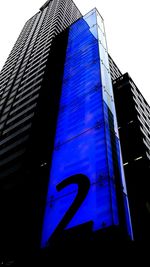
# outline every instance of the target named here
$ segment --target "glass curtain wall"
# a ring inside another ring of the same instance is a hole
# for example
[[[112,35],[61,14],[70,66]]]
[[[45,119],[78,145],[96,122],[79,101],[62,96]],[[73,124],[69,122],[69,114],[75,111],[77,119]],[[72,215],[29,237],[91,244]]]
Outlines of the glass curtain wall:
[[[116,184],[118,183],[118,179],[123,189],[122,195],[126,211],[125,218],[128,235],[132,236],[132,234],[126,190],[124,180],[117,126],[108,59],[108,55],[103,20],[96,9],[93,10],[73,24],[69,29],[68,44],[67,46],[61,97],[60,101],[53,155],[50,173],[49,183],[43,228],[42,241],[42,247],[46,246],[54,238],[60,236],[65,230],[73,228],[79,225],[91,223],[93,232],[105,228],[112,226],[119,226],[120,222]],[[119,178],[116,179],[115,165],[117,165],[119,172]]]

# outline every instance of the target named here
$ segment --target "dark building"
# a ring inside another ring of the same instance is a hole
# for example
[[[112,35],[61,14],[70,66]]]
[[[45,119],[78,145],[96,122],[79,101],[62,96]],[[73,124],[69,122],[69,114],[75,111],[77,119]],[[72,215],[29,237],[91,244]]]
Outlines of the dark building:
[[[121,75],[122,77],[122,74],[120,70],[114,61],[111,57],[112,56],[108,55],[109,57],[108,56],[109,61],[109,65],[110,73],[112,81],[113,81],[120,77]]]
[[[114,79],[120,76],[121,72],[108,54],[103,19],[95,8],[83,17],[72,0],[53,0],[45,3],[40,9],[25,25],[0,75],[1,96],[0,103],[0,208],[1,215],[0,226],[0,247],[3,255],[24,255],[29,252],[33,253],[38,250],[40,246],[47,247],[60,238],[62,242],[71,238],[78,240],[95,238],[99,235],[100,240],[132,240],[132,230],[120,148],[111,78]]]
[[[41,209],[44,198],[44,193],[46,181],[48,160],[50,161],[51,148],[53,139],[59,94],[59,85],[61,78],[57,76],[57,72],[62,68],[61,63],[64,57],[63,53],[59,54],[59,49],[54,46],[55,52],[51,53],[51,48],[54,38],[82,15],[72,0],[56,0],[54,1],[47,1],[34,16],[27,21],[16,42],[0,74],[0,178],[0,211],[1,215],[0,224],[0,251],[7,254],[23,253],[25,247],[33,247],[37,245],[39,241],[36,232],[40,224],[39,219],[43,211]],[[56,89],[55,93],[49,90],[48,77],[51,77],[51,82]],[[60,62],[53,61],[51,54],[55,54],[56,50]],[[50,121],[47,129],[46,121]],[[46,137],[49,136],[50,142]]]
[[[144,98],[131,78],[128,73],[127,73],[119,77],[113,83],[115,102],[117,115],[120,139],[123,159],[126,181],[129,200],[134,237],[136,241],[146,241],[144,240],[150,241],[150,107]]]

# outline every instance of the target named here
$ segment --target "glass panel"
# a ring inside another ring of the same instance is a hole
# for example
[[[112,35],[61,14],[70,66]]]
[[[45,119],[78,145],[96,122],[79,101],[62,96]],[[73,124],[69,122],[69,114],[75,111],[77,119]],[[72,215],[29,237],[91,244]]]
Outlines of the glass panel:
[[[97,28],[97,24],[96,24],[90,28],[90,31],[97,40],[98,38],[98,33]]]
[[[109,66],[108,55],[106,49],[104,49],[104,48],[99,41],[99,46],[100,58],[102,61],[102,62],[109,71]]]
[[[96,39],[98,38],[97,25],[96,9],[94,9],[90,12],[85,16],[84,15],[84,19],[89,26],[90,28],[90,30],[93,35]]]
[[[70,176],[78,172],[94,178],[91,178],[93,183],[96,179],[96,172],[99,177],[99,175],[106,176],[108,175],[107,168],[106,155],[105,144],[105,140],[104,125],[102,126],[97,125],[97,128],[87,131],[78,136],[74,136],[74,138],[69,140],[66,142],[60,144],[60,146],[55,145],[55,150],[53,156],[51,175],[53,180],[53,186],[59,181],[54,181],[66,177]],[[71,158],[69,157],[71,152]],[[61,178],[56,178],[59,176]],[[62,158],[63,155],[63,160]]]
[[[98,38],[100,42],[103,46],[106,50],[107,49],[105,36],[101,31],[99,27],[98,28]]]
[[[102,33],[105,33],[104,27],[104,23],[102,18],[97,11],[97,23],[100,28]]]
[[[84,19],[90,27],[91,27],[97,23],[96,10],[97,9],[94,9],[92,10],[83,17]]]

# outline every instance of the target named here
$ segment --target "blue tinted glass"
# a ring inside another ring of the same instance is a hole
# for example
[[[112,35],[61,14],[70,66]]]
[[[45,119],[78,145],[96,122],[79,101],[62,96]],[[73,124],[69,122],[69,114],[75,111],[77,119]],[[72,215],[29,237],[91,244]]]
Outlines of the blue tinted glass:
[[[84,19],[89,26],[90,28],[97,23],[97,18],[96,9],[91,10],[90,12],[87,12],[89,13],[85,15],[84,18]]]
[[[80,190],[79,186],[75,182],[66,186],[60,190],[58,190],[59,185],[63,184],[70,177],[81,174],[85,176],[89,184],[89,188],[85,198],[80,206],[63,230],[82,224],[93,221],[93,231],[106,227],[119,224],[118,213],[118,208],[116,194],[116,182],[114,170],[114,161],[113,150],[116,149],[116,140],[114,128],[115,122],[114,109],[110,95],[111,90],[110,77],[109,73],[104,73],[104,66],[100,60],[101,52],[98,39],[98,28],[96,24],[96,9],[84,17],[79,20],[70,27],[68,43],[64,68],[64,72],[62,88],[56,132],[54,148],[51,168],[44,222],[42,240],[42,246],[45,246],[48,240],[53,234],[74,201]],[[104,93],[104,82],[107,88],[108,97]],[[108,60],[107,52],[103,58],[104,61]]]

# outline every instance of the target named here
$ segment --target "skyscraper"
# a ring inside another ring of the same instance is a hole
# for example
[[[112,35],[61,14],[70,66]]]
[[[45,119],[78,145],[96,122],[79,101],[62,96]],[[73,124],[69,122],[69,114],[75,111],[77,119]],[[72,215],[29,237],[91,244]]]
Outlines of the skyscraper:
[[[131,213],[131,217],[133,226],[134,237],[136,241],[150,241],[150,232],[149,228],[150,222],[150,183],[149,179],[150,175],[150,108],[147,102],[140,92],[130,76],[127,73],[114,80],[113,85],[117,116],[122,152],[125,173]]]
[[[64,0],[56,1],[48,1],[41,7],[39,12],[26,23],[1,73],[1,98],[0,102],[1,114],[1,135],[0,139],[1,151],[1,159],[0,163],[1,173],[1,208],[2,213],[1,228],[1,247],[8,253],[9,249],[15,253],[38,248],[41,240],[42,247],[50,246],[57,241],[80,236],[91,239],[97,234],[104,237],[106,232],[110,239],[132,239],[132,230],[120,148],[109,64],[103,19],[95,8],[83,17],[73,2]],[[118,71],[115,75],[120,75]]]
[[[38,188],[45,183],[44,174],[38,175],[41,169],[46,169],[47,157],[50,149],[49,146],[44,144],[44,141],[49,134],[49,140],[53,139],[56,112],[59,96],[59,92],[55,92],[55,97],[53,92],[49,90],[45,85],[47,77],[52,75],[55,65],[55,61],[52,70],[49,70],[49,60],[52,42],[56,36],[81,16],[80,12],[72,0],[56,0],[46,2],[35,15],[26,22],[0,74],[0,175],[0,209],[1,213],[0,228],[0,236],[1,250],[12,251],[22,250],[28,239],[28,246],[30,246],[31,236],[34,235],[31,225],[33,221],[32,219],[34,211],[32,207],[35,198],[34,194],[38,194]],[[46,119],[50,122],[46,131]],[[62,66],[58,61],[57,71]],[[57,74],[55,73],[56,80],[53,83],[57,83]],[[39,222],[38,219],[35,225],[34,230]],[[59,91],[58,83],[57,85],[57,91]],[[43,103],[41,108],[41,98]],[[42,110],[39,114],[39,109]]]

